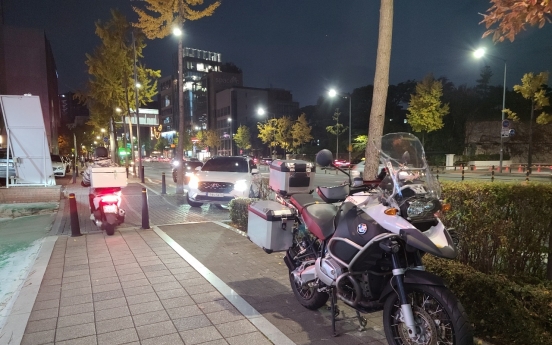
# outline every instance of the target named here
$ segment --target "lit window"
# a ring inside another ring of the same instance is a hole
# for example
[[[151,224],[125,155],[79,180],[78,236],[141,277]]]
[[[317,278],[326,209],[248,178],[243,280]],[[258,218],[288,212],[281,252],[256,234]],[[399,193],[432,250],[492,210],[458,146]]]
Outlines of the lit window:
[[[204,68],[204,64],[202,63],[198,63],[197,65],[197,69],[198,71],[202,71],[206,70]]]

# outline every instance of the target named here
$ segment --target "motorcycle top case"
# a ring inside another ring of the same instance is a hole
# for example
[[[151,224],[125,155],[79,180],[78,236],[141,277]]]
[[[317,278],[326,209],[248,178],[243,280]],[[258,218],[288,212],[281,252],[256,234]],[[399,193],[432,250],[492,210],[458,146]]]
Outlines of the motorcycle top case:
[[[126,171],[125,167],[92,167],[90,177],[91,183],[91,187],[95,188],[124,187],[127,186],[127,180]]]
[[[299,193],[308,193],[314,189],[314,180],[316,167],[313,163],[300,160],[273,160],[270,165],[269,185],[272,190],[283,195],[289,195]]]
[[[268,253],[280,251],[284,251],[291,247],[293,242],[293,231],[294,219],[293,212],[286,207],[276,202],[268,200],[262,200],[248,205],[248,226],[247,230],[248,238],[254,243],[265,250]]]

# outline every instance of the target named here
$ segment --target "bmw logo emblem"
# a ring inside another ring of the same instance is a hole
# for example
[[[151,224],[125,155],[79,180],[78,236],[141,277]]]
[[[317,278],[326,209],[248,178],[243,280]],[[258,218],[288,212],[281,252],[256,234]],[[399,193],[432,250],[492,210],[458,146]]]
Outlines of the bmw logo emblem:
[[[365,234],[367,231],[367,225],[364,223],[362,223],[357,226],[357,232],[361,235]]]

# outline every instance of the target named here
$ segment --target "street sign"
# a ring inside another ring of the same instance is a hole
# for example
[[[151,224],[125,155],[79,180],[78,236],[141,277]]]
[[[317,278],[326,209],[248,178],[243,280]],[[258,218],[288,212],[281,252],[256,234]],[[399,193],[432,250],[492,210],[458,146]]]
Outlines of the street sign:
[[[501,137],[504,138],[509,138],[510,136],[510,130],[507,128],[502,128],[501,131]]]
[[[104,137],[103,140],[106,144],[109,140],[109,138],[108,137]]]
[[[508,120],[503,120],[502,123],[502,127],[507,128],[509,128],[510,124],[510,121]]]

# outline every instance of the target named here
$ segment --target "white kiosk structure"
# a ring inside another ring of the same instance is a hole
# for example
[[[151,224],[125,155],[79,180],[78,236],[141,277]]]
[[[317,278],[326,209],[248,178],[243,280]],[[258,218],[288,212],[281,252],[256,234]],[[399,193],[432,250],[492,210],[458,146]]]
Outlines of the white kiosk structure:
[[[13,158],[16,174],[15,178],[8,178],[9,164],[2,168],[6,169],[6,187],[15,186],[50,186],[56,184],[52,166],[50,154],[39,96],[0,95],[0,104],[6,128],[7,162]]]

